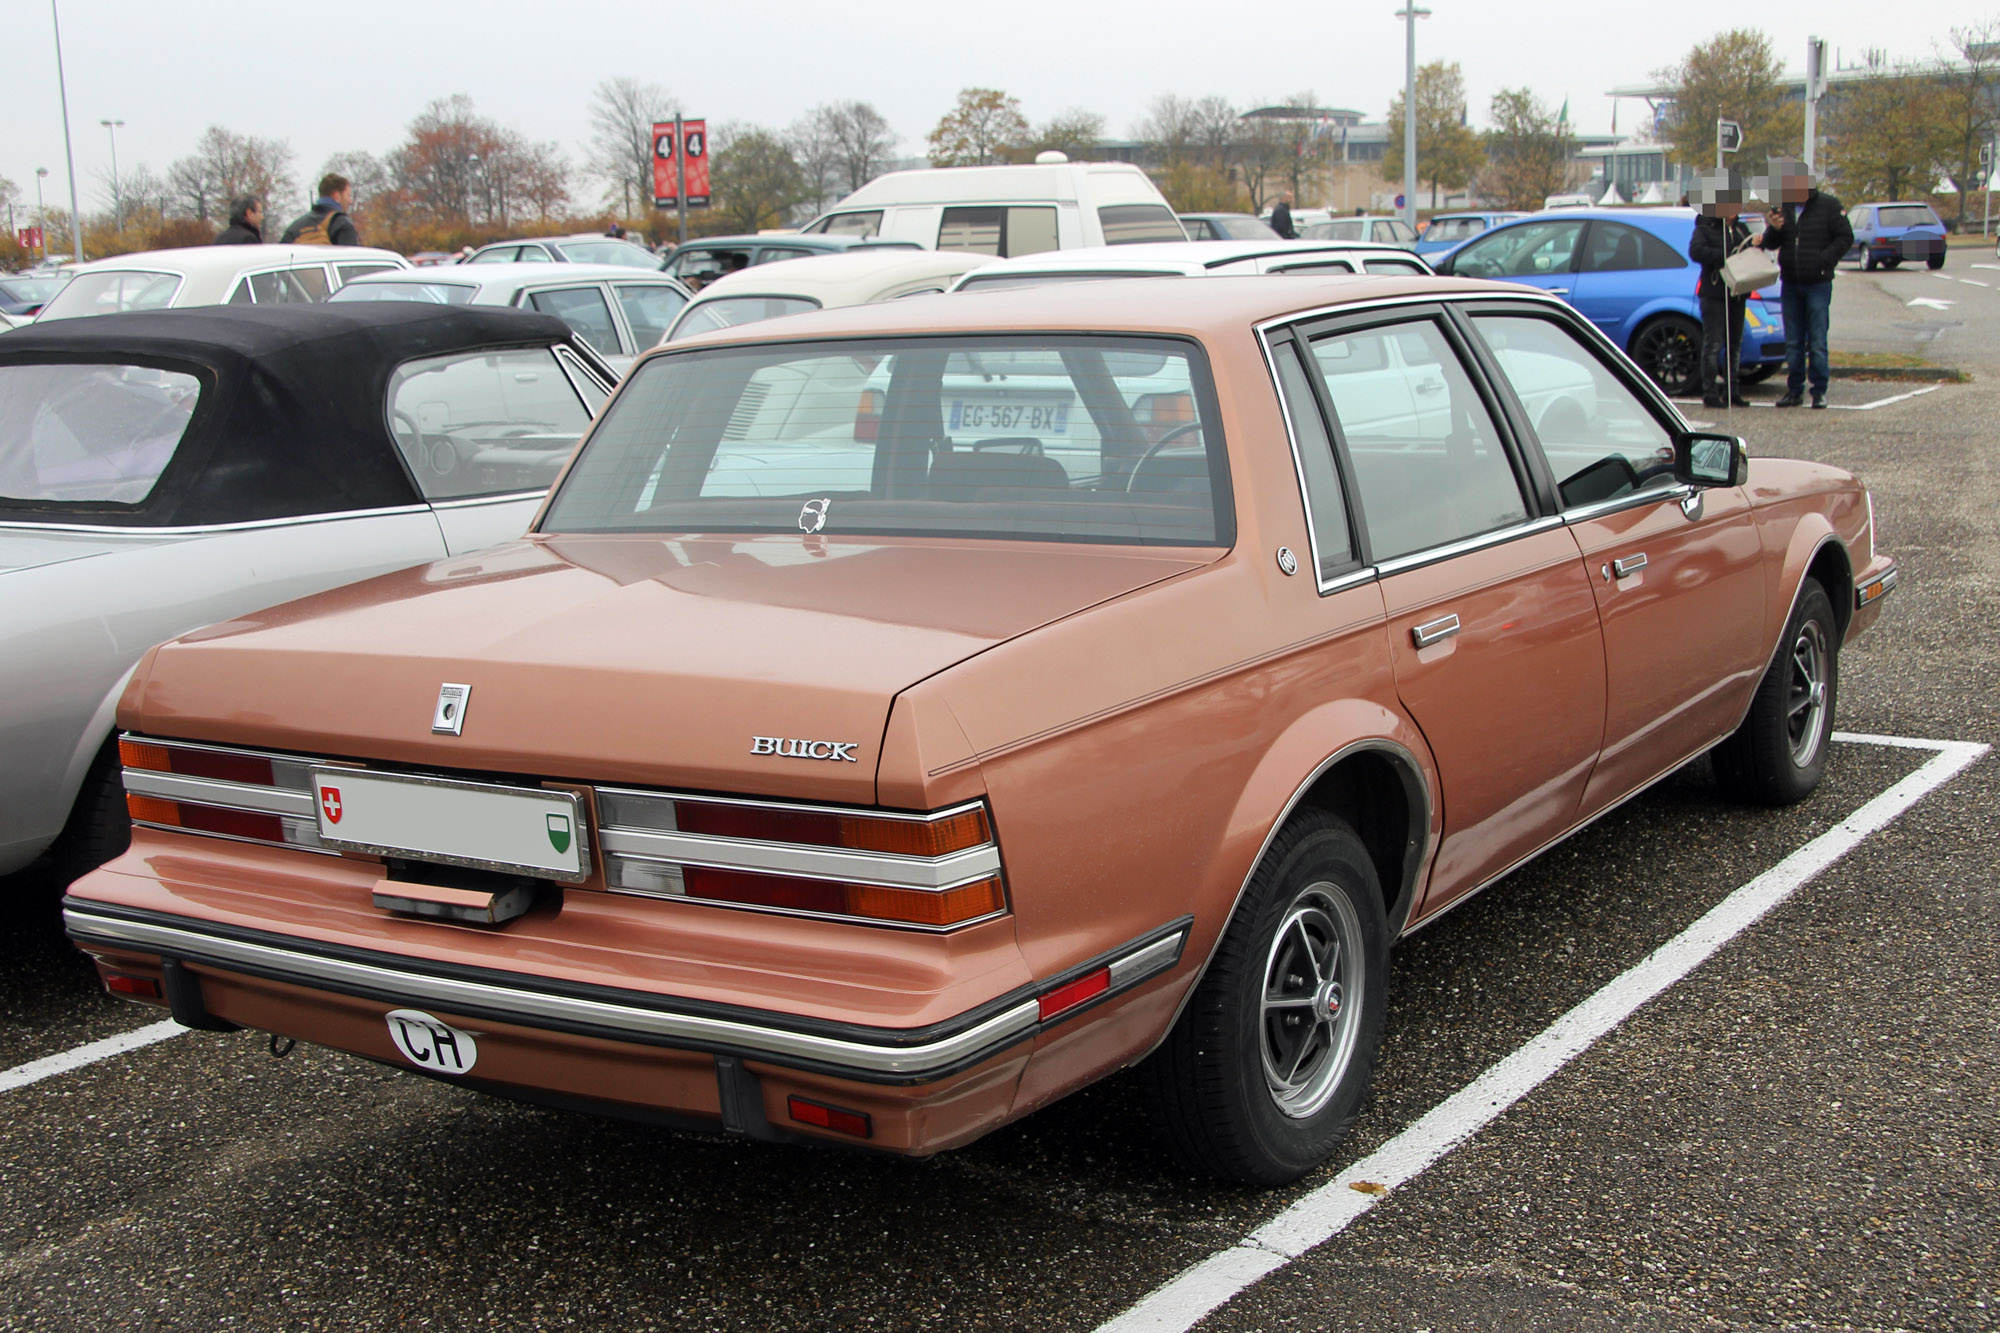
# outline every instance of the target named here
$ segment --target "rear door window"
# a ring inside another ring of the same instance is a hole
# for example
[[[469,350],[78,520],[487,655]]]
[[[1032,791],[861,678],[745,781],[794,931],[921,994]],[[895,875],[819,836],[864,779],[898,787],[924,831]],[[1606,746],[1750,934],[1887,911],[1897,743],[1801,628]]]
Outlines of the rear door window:
[[[1687,257],[1657,237],[1639,228],[1619,223],[1600,221],[1594,224],[1582,267],[1584,272],[1611,272],[1656,269],[1681,269],[1689,263]]]
[[[101,364],[19,365],[0,367],[0,499],[37,503],[141,503],[147,498],[181,442],[200,396],[200,382],[191,374],[141,366]]]
[[[380,262],[341,264],[336,266],[340,281],[343,285],[365,274],[389,270],[397,266]]]
[[[249,275],[245,281],[254,303],[260,305],[312,303],[323,298],[326,284],[324,270],[316,266],[312,269],[282,270]],[[312,275],[317,277],[316,284],[309,282]]]
[[[602,288],[592,285],[541,291],[530,294],[529,301],[534,309],[560,317],[599,354],[618,355],[621,351],[615,323]]]
[[[809,232],[834,236],[874,237],[879,234],[883,217],[882,210],[867,210],[835,214],[808,228]]]
[[[1454,274],[1464,277],[1528,277],[1569,271],[1585,224],[1579,220],[1553,220],[1524,223],[1495,231],[1467,243],[1452,263]]]
[[[687,298],[676,288],[665,283],[618,283],[614,288],[632,332],[639,351],[660,343],[674,319],[687,303]]]
[[[514,262],[520,256],[520,246],[503,246],[485,249],[477,253],[467,262],[476,263],[493,263]]]
[[[1528,514],[1518,479],[1492,418],[1447,337],[1435,321],[1424,319],[1332,334],[1312,341],[1312,361],[1326,389],[1351,466],[1374,561],[1390,560],[1520,523]]]
[[[943,210],[936,248],[1008,257],[1058,249],[1056,208],[1048,206],[999,206],[950,206]]]
[[[1392,258],[1371,258],[1364,261],[1364,268],[1367,273],[1375,275],[1396,275],[1400,276],[1423,275],[1428,271],[1414,261]]]
[[[405,363],[391,378],[387,403],[394,438],[422,493],[431,500],[546,490],[566,460],[590,418],[586,405],[550,348],[540,347],[499,352],[463,353]]]
[[[168,307],[182,282],[178,274],[146,271],[104,271],[78,274],[49,302],[40,318],[46,320]]]

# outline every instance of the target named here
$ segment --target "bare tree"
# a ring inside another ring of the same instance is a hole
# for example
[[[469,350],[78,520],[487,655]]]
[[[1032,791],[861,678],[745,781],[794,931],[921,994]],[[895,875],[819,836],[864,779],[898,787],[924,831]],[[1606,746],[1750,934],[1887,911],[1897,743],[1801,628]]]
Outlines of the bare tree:
[[[840,112],[838,104],[820,104],[805,114],[786,131],[784,140],[799,169],[804,192],[816,211],[823,210],[827,204],[841,193],[841,170]]]
[[[282,208],[295,196],[293,152],[286,141],[236,134],[220,126],[211,126],[201,135],[192,154],[177,161],[169,170],[165,186],[170,193],[173,209],[203,222],[227,217],[230,198],[250,194]]]
[[[1102,115],[1079,108],[1071,108],[1034,129],[1022,155],[1024,160],[1031,160],[1040,152],[1053,150],[1062,152],[1073,160],[1087,160],[1096,150],[1098,144],[1104,137],[1106,120]]]
[[[660,85],[620,76],[599,82],[589,107],[592,130],[585,171],[605,185],[605,200],[628,216],[651,208],[653,197],[654,124],[672,120],[680,110],[680,103]]]
[[[1981,163],[1980,151],[1994,136],[1996,90],[2000,90],[2000,19],[1989,18],[1967,27],[1951,29],[1951,53],[1943,57],[1936,83],[1940,95],[1933,111],[1939,123],[1941,165],[1945,166],[1957,188],[1956,223],[1962,228],[1966,219],[1968,182],[1984,178],[1990,188],[1992,167]]]
[[[1170,165],[1186,159],[1199,140],[1200,122],[1195,101],[1170,92],[1156,97],[1149,106],[1147,115],[1135,128],[1135,137],[1153,146],[1164,161]]]
[[[847,191],[857,190],[889,168],[898,139],[884,116],[869,103],[856,101],[835,104],[837,136],[840,148],[840,163]]]
[[[1006,161],[1011,151],[1027,139],[1030,129],[1019,108],[1019,100],[997,89],[969,88],[962,90],[952,110],[946,114],[928,136],[932,166],[986,165]]]
[[[382,160],[363,150],[349,150],[332,154],[321,165],[321,175],[338,174],[347,179],[352,186],[355,211],[366,209],[377,197],[394,188],[394,177]]]

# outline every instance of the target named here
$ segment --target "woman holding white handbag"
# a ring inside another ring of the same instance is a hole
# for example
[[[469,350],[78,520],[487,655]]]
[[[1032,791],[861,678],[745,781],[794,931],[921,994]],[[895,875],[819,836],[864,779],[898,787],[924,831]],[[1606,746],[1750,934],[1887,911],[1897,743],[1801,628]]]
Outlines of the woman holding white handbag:
[[[1749,406],[1736,387],[1749,287],[1738,291],[1725,276],[1725,267],[1734,257],[1756,252],[1749,229],[1738,218],[1744,207],[1743,180],[1737,172],[1729,171],[1705,174],[1696,178],[1689,198],[1700,210],[1689,246],[1689,257],[1702,266],[1697,288],[1702,328],[1700,374],[1704,407]]]

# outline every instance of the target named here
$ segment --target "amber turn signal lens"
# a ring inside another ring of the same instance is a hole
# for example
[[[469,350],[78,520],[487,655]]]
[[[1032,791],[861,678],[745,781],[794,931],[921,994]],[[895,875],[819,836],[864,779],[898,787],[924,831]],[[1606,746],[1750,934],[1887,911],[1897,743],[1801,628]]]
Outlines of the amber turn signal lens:
[[[173,827],[178,827],[181,823],[179,803],[175,801],[127,793],[126,798],[129,816],[136,821]]]
[[[170,753],[166,746],[121,737],[117,743],[122,767],[153,771],[172,772]]]
[[[273,786],[274,776],[271,761],[259,755],[164,744],[121,737],[118,743],[123,767],[261,786]]]

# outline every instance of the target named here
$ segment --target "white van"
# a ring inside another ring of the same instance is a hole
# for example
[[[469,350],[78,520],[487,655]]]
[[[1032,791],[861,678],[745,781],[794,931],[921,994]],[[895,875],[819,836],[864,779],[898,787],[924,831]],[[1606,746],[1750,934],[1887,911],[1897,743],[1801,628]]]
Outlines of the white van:
[[[959,250],[1008,257],[1059,249],[1187,239],[1181,224],[1150,178],[1136,166],[1124,163],[1072,163],[1064,159],[1021,165],[921,169],[886,173],[854,192],[805,228],[806,232],[912,241],[928,249]]]

